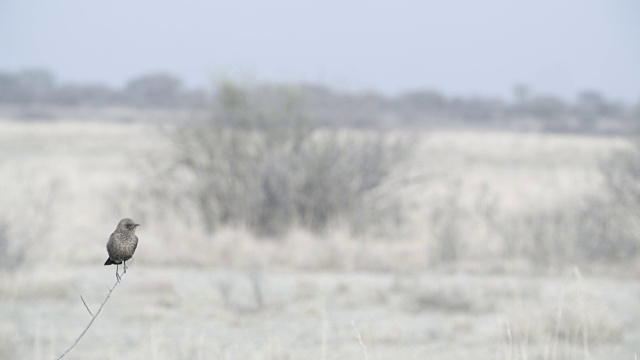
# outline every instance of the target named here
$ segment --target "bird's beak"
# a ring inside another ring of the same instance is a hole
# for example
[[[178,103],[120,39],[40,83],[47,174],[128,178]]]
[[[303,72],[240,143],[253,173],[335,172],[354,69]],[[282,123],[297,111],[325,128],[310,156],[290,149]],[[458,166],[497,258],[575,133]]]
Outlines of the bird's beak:
[[[134,224],[134,227],[136,227],[140,226],[140,224]]]

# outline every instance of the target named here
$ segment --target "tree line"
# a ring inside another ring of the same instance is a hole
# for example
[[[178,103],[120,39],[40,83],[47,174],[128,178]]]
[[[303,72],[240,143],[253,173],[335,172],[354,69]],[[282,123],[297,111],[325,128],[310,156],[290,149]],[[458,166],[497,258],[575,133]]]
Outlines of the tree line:
[[[529,128],[546,131],[626,132],[635,131],[640,123],[640,98],[633,104],[611,99],[596,90],[581,91],[572,101],[552,95],[536,93],[525,85],[514,85],[512,96],[505,98],[485,96],[448,96],[437,90],[425,89],[405,92],[396,96],[388,96],[373,92],[343,92],[323,86],[307,84],[264,84],[242,85],[229,82],[238,89],[236,96],[242,97],[243,101],[266,111],[289,104],[319,124],[334,126],[441,126],[454,125]],[[41,105],[72,106],[121,106],[141,108],[179,108],[206,109],[219,103],[217,97],[230,95],[228,90],[223,94],[217,91],[220,86],[213,90],[186,87],[179,77],[163,72],[145,74],[132,79],[119,89],[101,83],[59,83],[50,71],[42,69],[32,69],[18,72],[0,72],[0,104],[24,106]]]
[[[88,106],[124,106],[147,107],[164,107],[169,108],[202,106],[205,102],[205,91],[198,89],[186,89],[179,78],[170,74],[162,73],[152,73],[133,78],[122,88],[115,88],[99,83],[59,83],[50,71],[42,69],[31,69],[18,72],[0,72],[0,104],[33,105]]]

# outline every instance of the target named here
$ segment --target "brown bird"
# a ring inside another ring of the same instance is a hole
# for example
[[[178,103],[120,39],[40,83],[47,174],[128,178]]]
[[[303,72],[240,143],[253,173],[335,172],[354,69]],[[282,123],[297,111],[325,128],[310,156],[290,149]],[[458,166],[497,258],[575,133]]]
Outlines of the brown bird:
[[[119,271],[118,265],[123,263],[124,270],[123,274],[126,273],[127,268],[126,263],[127,260],[131,259],[137,247],[138,242],[138,238],[135,234],[135,229],[141,224],[136,224],[131,218],[124,218],[119,222],[115,231],[110,236],[106,246],[109,257],[103,265],[109,265],[116,264],[116,278],[119,283],[121,278]]]

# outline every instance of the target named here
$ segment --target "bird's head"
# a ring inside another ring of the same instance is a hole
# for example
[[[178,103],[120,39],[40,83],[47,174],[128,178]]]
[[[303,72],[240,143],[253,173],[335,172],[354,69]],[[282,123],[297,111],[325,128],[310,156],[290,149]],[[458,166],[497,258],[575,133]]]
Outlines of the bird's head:
[[[135,232],[136,227],[140,226],[140,224],[135,223],[132,219],[128,218],[124,218],[118,223],[117,230],[122,231],[131,232]]]

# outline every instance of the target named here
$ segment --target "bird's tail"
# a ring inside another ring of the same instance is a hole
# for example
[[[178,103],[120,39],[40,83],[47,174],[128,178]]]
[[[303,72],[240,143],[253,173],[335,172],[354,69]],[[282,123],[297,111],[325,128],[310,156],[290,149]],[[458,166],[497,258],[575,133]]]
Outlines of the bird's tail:
[[[123,262],[116,262],[114,261],[110,258],[108,258],[104,264],[105,266],[107,265],[120,264]]]

